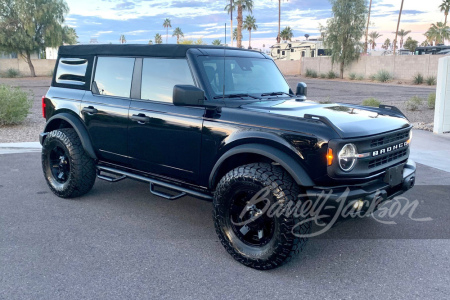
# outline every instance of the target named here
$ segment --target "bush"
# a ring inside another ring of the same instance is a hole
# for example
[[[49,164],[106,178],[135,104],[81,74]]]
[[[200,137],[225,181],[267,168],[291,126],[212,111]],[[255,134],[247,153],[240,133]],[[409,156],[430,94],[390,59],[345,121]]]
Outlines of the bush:
[[[436,85],[436,77],[432,76],[430,76],[426,78],[426,84],[430,86],[435,85]]]
[[[413,81],[414,84],[418,85],[423,84],[424,80],[424,78],[419,72],[418,74],[414,76]]]
[[[321,73],[320,76],[320,78],[324,79],[327,78],[327,74],[323,73]]]
[[[382,82],[387,82],[393,79],[393,77],[388,71],[384,70],[380,70],[376,75],[375,77],[377,81]]]
[[[422,105],[423,99],[418,96],[414,96],[406,102],[406,108],[409,110],[414,111],[418,110],[421,105]]]
[[[4,73],[4,77],[9,78],[15,78],[20,77],[20,72],[18,70],[11,68],[10,68]]]
[[[316,71],[312,71],[312,73],[311,77],[314,78],[318,78],[318,75]]]
[[[27,93],[19,88],[14,88],[6,85],[1,84],[0,87],[0,125],[9,125],[18,124],[22,122],[27,116],[32,105],[32,100]]]
[[[330,70],[327,74],[327,78],[330,79],[334,79],[338,77],[336,73],[334,71]]]
[[[380,107],[378,106],[382,103],[381,102],[374,98],[370,98],[365,100],[362,103],[363,106]]]
[[[316,71],[311,69],[307,69],[306,72],[306,77],[308,77],[317,78],[318,76]]]
[[[434,109],[435,108],[436,94],[435,92],[429,94],[427,102],[428,102],[428,106],[430,109]]]
[[[364,80],[364,75],[360,75],[362,74],[356,76],[358,77],[356,79],[360,81],[363,80]]]
[[[356,73],[350,73],[349,76],[350,81],[351,80],[355,80],[357,76]]]
[[[376,79],[376,74],[373,74],[369,76],[369,78],[371,81],[375,81]]]

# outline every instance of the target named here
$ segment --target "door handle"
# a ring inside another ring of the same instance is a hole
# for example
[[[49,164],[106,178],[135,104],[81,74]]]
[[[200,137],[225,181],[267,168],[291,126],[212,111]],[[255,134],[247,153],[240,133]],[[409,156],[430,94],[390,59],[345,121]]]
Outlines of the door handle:
[[[84,107],[82,110],[83,113],[86,113],[90,115],[96,114],[98,111],[98,110],[91,106],[87,107]]]
[[[131,120],[138,122],[140,124],[145,124],[150,122],[150,117],[149,117],[144,114],[139,114],[137,115],[135,114],[131,116]]]

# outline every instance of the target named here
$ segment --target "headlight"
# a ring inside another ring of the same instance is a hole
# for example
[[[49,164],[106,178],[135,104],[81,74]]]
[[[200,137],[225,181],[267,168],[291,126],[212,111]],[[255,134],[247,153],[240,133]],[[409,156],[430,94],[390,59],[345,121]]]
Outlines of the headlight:
[[[342,170],[346,172],[350,171],[354,166],[356,162],[357,157],[357,153],[355,145],[351,144],[346,144],[341,150],[338,155],[339,165]]]

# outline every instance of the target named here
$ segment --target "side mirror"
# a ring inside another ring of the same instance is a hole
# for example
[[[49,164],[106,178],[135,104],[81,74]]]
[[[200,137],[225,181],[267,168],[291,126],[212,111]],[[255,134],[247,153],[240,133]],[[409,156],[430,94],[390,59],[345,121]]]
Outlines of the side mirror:
[[[307,92],[307,87],[306,83],[302,82],[301,82],[297,84],[296,95],[297,96],[299,96],[302,100],[306,100]]]
[[[204,106],[204,102],[205,96],[204,91],[194,86],[190,85],[175,85],[173,89],[173,104],[177,106]]]

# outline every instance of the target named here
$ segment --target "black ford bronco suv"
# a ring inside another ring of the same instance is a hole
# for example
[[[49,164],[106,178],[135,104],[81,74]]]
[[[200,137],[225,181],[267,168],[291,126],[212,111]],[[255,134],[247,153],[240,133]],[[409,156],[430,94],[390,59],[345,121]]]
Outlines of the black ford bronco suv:
[[[188,195],[212,201],[215,227],[222,244],[235,260],[257,269],[270,269],[282,265],[301,250],[311,229],[311,222],[304,222],[304,216],[297,214],[270,214],[267,205],[292,206],[306,200],[313,201],[328,193],[328,201],[338,201],[339,195],[346,193],[345,202],[358,209],[392,198],[413,187],[415,179],[415,163],[409,159],[411,126],[403,114],[393,106],[374,108],[343,104],[320,104],[306,100],[306,84],[299,83],[295,92],[291,90],[273,60],[263,53],[224,47],[183,45],[79,45],[60,47],[51,87],[42,100],[43,115],[48,121],[41,136],[43,173],[50,188],[58,197],[69,198],[81,196],[89,192],[97,178],[111,182],[129,178],[149,183],[151,193],[172,200]]]

